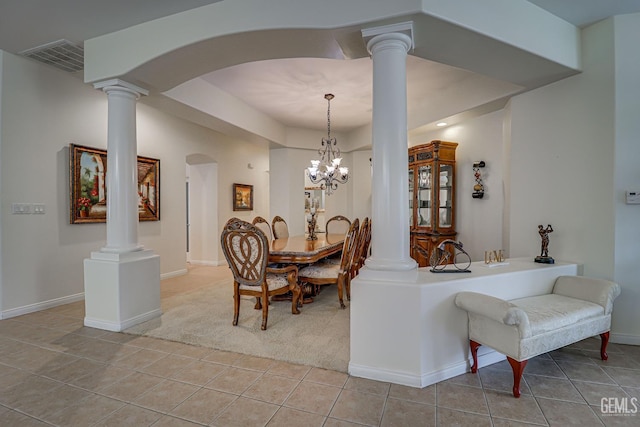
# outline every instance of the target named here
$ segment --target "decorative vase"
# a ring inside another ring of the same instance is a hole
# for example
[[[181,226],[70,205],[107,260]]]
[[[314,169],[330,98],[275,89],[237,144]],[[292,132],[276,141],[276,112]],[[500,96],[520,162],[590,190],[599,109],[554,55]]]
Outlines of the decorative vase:
[[[87,211],[89,210],[82,209],[79,211],[80,215],[81,218],[85,218],[88,217],[89,212]]]

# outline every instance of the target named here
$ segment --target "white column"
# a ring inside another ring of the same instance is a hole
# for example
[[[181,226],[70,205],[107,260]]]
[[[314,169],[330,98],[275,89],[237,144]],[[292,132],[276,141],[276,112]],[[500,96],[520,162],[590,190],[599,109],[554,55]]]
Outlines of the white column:
[[[107,244],[100,251],[92,252],[91,258],[84,261],[85,311],[84,326],[114,331],[119,331],[161,315],[160,300],[160,258],[150,250],[144,250],[138,243],[137,150],[136,131],[136,103],[140,95],[146,95],[147,91],[136,86],[116,79],[94,84],[95,88],[104,90],[108,99],[107,192]]]
[[[147,94],[144,90],[120,81],[109,81],[94,85],[106,93],[108,98],[107,193],[107,239],[106,246],[101,249],[102,252],[117,253],[123,253],[141,250],[142,246],[138,244],[137,148],[136,131],[136,103],[141,94]]]
[[[363,31],[363,36],[368,39],[367,47],[372,56],[373,66],[373,101],[372,134],[373,166],[372,193],[372,256],[366,260],[366,266],[372,270],[405,271],[417,269],[417,263],[410,256],[408,176],[407,109],[406,90],[406,59],[408,50],[412,47],[411,23],[405,23]]]

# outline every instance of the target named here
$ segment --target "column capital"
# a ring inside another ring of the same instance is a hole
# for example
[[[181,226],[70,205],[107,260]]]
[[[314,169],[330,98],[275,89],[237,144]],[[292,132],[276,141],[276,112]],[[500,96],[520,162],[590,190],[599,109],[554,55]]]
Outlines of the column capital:
[[[120,90],[128,92],[135,94],[138,99],[141,95],[145,96],[149,94],[148,90],[145,89],[138,86],[122,80],[118,79],[110,79],[99,82],[94,83],[93,85],[95,89],[103,90],[105,92],[112,90]]]
[[[406,22],[382,26],[365,29],[361,30],[362,36],[367,45],[367,49],[371,53],[374,46],[383,41],[395,41],[403,43],[404,45],[406,53],[414,48],[413,27],[413,22],[411,21]]]

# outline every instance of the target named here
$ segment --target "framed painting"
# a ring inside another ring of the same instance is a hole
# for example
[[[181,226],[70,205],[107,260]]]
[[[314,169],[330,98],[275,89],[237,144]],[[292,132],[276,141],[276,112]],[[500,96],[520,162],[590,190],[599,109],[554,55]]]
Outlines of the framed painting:
[[[233,211],[249,211],[253,210],[253,185],[238,184],[234,183],[233,186]]]
[[[93,148],[74,144],[70,144],[70,224],[106,222],[107,204],[107,183],[106,178],[108,171],[106,150]],[[160,217],[160,160],[146,157],[137,156],[137,175],[138,209],[140,221],[158,221]]]

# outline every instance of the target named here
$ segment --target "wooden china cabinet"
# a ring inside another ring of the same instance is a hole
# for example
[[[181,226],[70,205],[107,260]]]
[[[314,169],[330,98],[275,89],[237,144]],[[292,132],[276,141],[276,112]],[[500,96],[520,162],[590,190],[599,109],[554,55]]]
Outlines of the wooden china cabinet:
[[[457,233],[455,229],[455,153],[458,143],[435,140],[428,143],[409,148],[408,156],[409,168],[410,237],[411,255],[418,263],[420,267],[429,266],[429,258],[425,254],[431,255],[432,251],[442,241],[448,239],[455,240]]]

